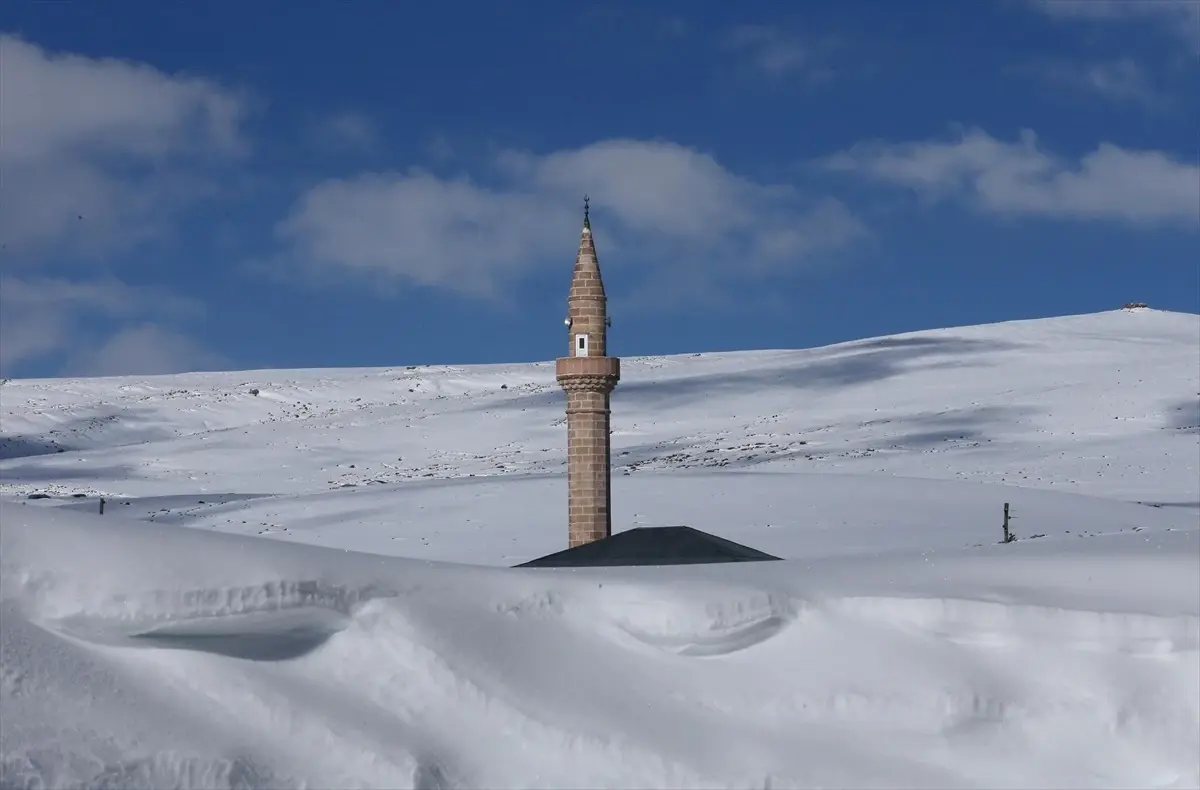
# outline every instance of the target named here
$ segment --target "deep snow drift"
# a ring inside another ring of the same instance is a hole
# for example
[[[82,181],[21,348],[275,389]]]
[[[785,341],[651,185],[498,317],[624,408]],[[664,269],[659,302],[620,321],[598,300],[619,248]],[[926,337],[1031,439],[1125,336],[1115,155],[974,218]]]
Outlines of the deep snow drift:
[[[763,564],[571,571],[500,568],[564,546],[563,405],[549,365],[221,373],[145,378],[7,382],[0,395],[0,785],[54,787],[1200,787],[1200,317],[1149,311],[1120,312],[919,333],[816,349],[629,360],[614,399],[616,527],[685,522],[787,559]],[[1002,503],[1011,502],[1020,542],[998,546]]]

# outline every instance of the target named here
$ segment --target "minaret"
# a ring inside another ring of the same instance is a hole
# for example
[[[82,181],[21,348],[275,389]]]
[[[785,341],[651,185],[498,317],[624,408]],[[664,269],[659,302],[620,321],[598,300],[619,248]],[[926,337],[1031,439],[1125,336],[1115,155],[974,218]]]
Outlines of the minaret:
[[[567,325],[569,337],[569,355],[556,359],[557,380],[566,392],[567,404],[569,512],[569,548],[611,536],[610,464],[611,460],[610,415],[610,394],[620,378],[620,359],[606,356],[608,320],[606,298],[591,231],[587,196],[585,198],[583,226],[568,298]]]

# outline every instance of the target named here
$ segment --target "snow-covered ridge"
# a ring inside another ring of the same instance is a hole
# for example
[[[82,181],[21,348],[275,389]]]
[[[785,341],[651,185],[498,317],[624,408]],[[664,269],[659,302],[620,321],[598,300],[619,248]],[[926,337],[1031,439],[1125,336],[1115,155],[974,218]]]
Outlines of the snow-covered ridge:
[[[624,379],[613,398],[614,496],[618,525],[685,523],[705,529],[732,529],[769,545],[798,512],[817,530],[839,530],[838,550],[910,544],[880,530],[880,516],[906,524],[923,518],[928,538],[947,513],[933,502],[963,500],[958,515],[993,530],[1001,503],[932,486],[935,479],[1006,485],[1024,535],[1097,531],[1084,523],[1063,524],[1039,490],[1095,496],[1193,513],[1200,505],[1200,316],[1137,310],[920,332],[805,350],[721,353],[626,360]],[[565,470],[563,399],[549,362],[542,364],[188,374],[164,377],[9,382],[0,393],[0,494],[74,497],[69,506],[95,512],[98,495],[138,518],[394,554],[508,564],[556,549],[561,541],[561,476]],[[841,475],[870,476],[875,509],[858,506],[857,483]],[[730,476],[734,471],[788,475],[773,483]],[[766,485],[776,492],[747,514],[743,496],[765,496]],[[719,473],[715,487],[676,474]],[[917,489],[897,477],[931,480]]]
[[[615,525],[691,524],[784,558],[782,562],[664,568],[567,570],[502,568],[561,548],[565,538],[563,401],[550,364],[224,373],[4,383],[0,401],[0,787],[514,787],[1200,787],[1200,316],[1137,310],[915,333],[811,349],[629,359],[614,399]],[[999,545],[1003,504],[1010,504],[1018,542]]]
[[[1152,311],[1117,312],[913,333],[808,350],[725,353],[626,360],[626,377],[614,397],[614,449],[618,472],[701,467],[803,467],[807,470],[904,472],[910,458],[924,454],[921,473],[1041,487],[1069,485],[1095,491],[1133,482],[1105,479],[1104,466],[1128,442],[1148,435],[1187,442],[1200,429],[1199,316]],[[113,475],[78,475],[78,455],[104,447],[130,484],[111,488],[112,495],[136,495],[156,488],[149,482],[174,470],[155,466],[159,448],[187,456],[187,473],[199,491],[281,491],[222,480],[228,450],[290,458],[287,493],[422,478],[558,473],[563,465],[562,400],[549,363],[541,364],[187,374],[167,377],[12,381],[0,393],[0,469],[11,486],[31,464],[72,471],[64,476],[100,482]],[[1057,451],[1056,468],[1065,468],[1075,453],[1086,458],[1089,475],[1051,474],[1045,461],[1021,468],[972,461],[999,449],[998,441],[1027,457]],[[1168,457],[1152,454],[1139,460],[1139,477],[1195,477],[1195,469],[1178,469]],[[1138,485],[1125,498],[1155,500],[1155,491]],[[43,453],[65,457],[32,461]]]

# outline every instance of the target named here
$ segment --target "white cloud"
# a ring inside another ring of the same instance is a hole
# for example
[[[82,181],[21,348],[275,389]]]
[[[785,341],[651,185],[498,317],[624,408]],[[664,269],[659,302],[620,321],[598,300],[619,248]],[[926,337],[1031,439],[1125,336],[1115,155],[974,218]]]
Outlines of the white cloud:
[[[171,210],[204,193],[197,178],[178,167],[196,157],[236,157],[247,150],[239,128],[245,105],[240,96],[203,79],[170,76],[143,64],[111,59],[52,53],[22,39],[0,35],[0,96],[4,97],[0,123],[0,173],[6,194],[22,196],[20,200],[8,200],[0,217],[0,236],[6,246],[6,262],[29,265],[48,252],[66,250],[77,256],[94,256],[133,245],[160,231]]]
[[[774,26],[762,25],[741,25],[730,31],[723,41],[724,49],[744,56],[755,69],[772,78],[801,75],[813,80],[825,80],[833,74],[824,61],[830,42],[808,39]]]
[[[1093,220],[1117,220],[1136,225],[1174,224],[1193,227],[1200,223],[1200,166],[1182,161],[1160,151],[1129,150],[1105,142],[1076,162],[1041,150],[1032,131],[1024,131],[1016,142],[999,141],[981,130],[969,130],[957,140],[898,143],[863,143],[823,161],[823,166],[909,187],[936,198],[966,199],[981,210],[995,213]]]
[[[298,264],[312,270],[329,269],[446,288],[481,295],[490,291],[496,279],[552,251],[554,242],[549,226],[571,227],[575,223],[564,207],[556,210],[532,195],[487,190],[466,179],[444,180],[419,171],[406,174],[369,174],[350,179],[329,180],[307,190],[275,232],[289,248],[285,257],[288,267]],[[557,214],[557,223],[546,216]]]
[[[0,279],[0,368],[8,374],[49,357],[79,355],[85,348],[108,365],[136,357],[137,346],[152,349],[149,332],[133,333],[150,315],[172,320],[197,312],[199,305],[154,289],[129,286],[113,279],[91,280],[29,275],[30,270],[62,272],[83,261],[97,261],[168,233],[180,212],[197,200],[215,194],[208,168],[215,162],[235,161],[249,151],[241,126],[247,103],[242,95],[201,78],[168,75],[146,64],[48,51],[21,38],[0,34],[0,177],[6,197],[0,216],[0,238],[6,275]],[[181,360],[207,359],[203,353],[172,340],[169,331],[155,324],[156,347],[173,349]],[[91,339],[100,325],[118,333],[109,341]],[[140,357],[160,367],[163,360],[147,351]]]
[[[124,322],[141,320],[148,316],[176,319],[196,317],[203,309],[198,303],[171,295],[158,289],[132,287],[111,279],[80,282],[56,278],[24,278],[5,276],[0,279],[0,371],[7,376],[27,364],[51,355],[70,354],[83,343],[79,338],[86,333],[85,326],[93,320]]]
[[[1195,50],[1200,50],[1200,4],[1194,0],[1030,0],[1032,6],[1049,16],[1066,20],[1071,19],[1118,24],[1140,19],[1160,25],[1163,29]]]
[[[502,282],[572,253],[582,196],[589,193],[602,232],[601,255],[624,249],[687,263],[697,279],[799,264],[807,257],[834,249],[862,232],[862,226],[837,202],[807,200],[790,188],[767,185],[734,174],[708,155],[673,143],[614,140],[545,155],[516,152],[501,153],[495,162],[502,186],[488,188],[469,178],[443,179],[424,172],[376,174],[322,182],[305,193],[275,230],[286,248],[275,263],[287,270],[349,271],[391,282],[408,282],[481,296],[491,294]]]
[[[346,152],[359,153],[369,153],[375,150],[379,144],[379,132],[373,121],[364,115],[351,112],[343,112],[324,119],[313,126],[310,134],[312,142],[317,146],[336,153]]]
[[[151,375],[222,369],[226,364],[226,359],[212,353],[190,338],[153,323],[144,323],[122,329],[96,346],[76,352],[64,367],[64,375],[87,376]]]
[[[546,193],[579,196],[590,189],[595,195],[596,207],[607,207],[622,223],[634,229],[710,241],[737,228],[755,223],[757,213],[774,198],[782,195],[783,190],[762,186],[731,173],[711,156],[677,144],[631,140],[614,140],[596,143],[583,148],[538,156],[511,152],[502,156],[500,164],[533,188]]]

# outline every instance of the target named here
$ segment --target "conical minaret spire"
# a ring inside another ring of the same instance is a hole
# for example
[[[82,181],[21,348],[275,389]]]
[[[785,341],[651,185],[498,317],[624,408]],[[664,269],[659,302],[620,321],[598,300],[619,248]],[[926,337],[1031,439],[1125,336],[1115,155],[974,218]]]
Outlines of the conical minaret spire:
[[[569,356],[605,356],[607,344],[607,300],[594,240],[591,230],[588,198],[585,197],[584,221],[568,296],[568,311],[567,316],[571,346]],[[585,354],[580,354],[580,337],[583,337]]]
[[[610,394],[620,378],[620,360],[606,355],[608,326],[607,301],[591,229],[589,199],[584,197],[584,220],[568,296],[567,325],[570,343],[568,356],[557,359],[556,367],[557,379],[567,394],[569,513],[569,545],[572,547],[611,536],[611,465]]]

